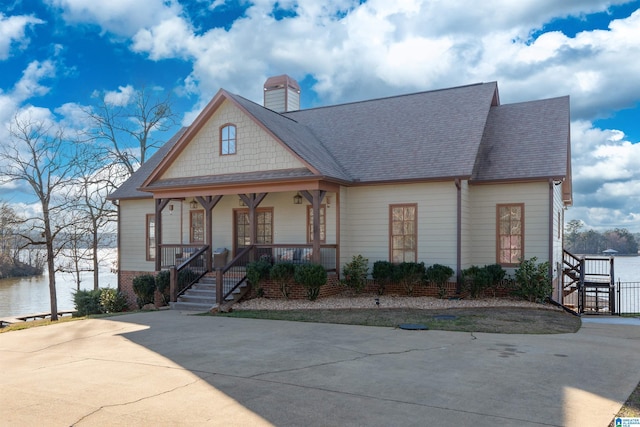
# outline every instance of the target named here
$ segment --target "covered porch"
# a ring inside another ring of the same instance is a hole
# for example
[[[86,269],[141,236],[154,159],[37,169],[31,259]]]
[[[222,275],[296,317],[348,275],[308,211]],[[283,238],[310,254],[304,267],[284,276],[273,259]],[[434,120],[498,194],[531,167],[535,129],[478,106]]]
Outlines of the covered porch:
[[[280,262],[290,262],[294,264],[313,263],[320,264],[329,272],[338,272],[340,255],[339,244],[339,185],[318,182],[313,186],[302,187],[289,184],[284,188],[262,188],[269,191],[243,193],[228,189],[216,189],[219,194],[205,196],[203,189],[186,189],[154,192],[155,212],[149,228],[149,251],[155,253],[155,271],[169,270],[171,274],[171,302],[205,275],[216,277],[217,301],[222,301],[246,280],[245,266],[250,262],[262,259],[272,264]],[[189,272],[188,283],[178,284],[178,278]]]

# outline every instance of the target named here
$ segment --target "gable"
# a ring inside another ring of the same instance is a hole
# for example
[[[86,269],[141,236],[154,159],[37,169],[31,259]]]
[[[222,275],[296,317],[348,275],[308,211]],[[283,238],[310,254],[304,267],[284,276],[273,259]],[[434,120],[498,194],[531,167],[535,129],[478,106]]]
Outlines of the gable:
[[[166,179],[254,172],[306,168],[304,164],[291,153],[279,142],[234,104],[228,100],[224,100],[221,104],[192,138],[158,179]],[[220,154],[220,128],[228,123],[236,126],[236,154],[224,155]]]

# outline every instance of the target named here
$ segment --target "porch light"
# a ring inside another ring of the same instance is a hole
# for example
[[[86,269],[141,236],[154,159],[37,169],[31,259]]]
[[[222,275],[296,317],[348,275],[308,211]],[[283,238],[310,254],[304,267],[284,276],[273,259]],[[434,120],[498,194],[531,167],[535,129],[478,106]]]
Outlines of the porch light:
[[[169,207],[169,214],[172,215],[173,213],[174,208],[173,204],[170,204]]]
[[[243,198],[239,198],[239,206],[244,206],[242,207],[246,206],[246,205],[242,199]]]
[[[196,209],[198,204],[195,200],[196,199],[192,199],[192,201],[190,203],[190,208],[192,209]]]
[[[293,203],[298,205],[301,204],[302,204],[302,197],[299,192],[293,197]]]

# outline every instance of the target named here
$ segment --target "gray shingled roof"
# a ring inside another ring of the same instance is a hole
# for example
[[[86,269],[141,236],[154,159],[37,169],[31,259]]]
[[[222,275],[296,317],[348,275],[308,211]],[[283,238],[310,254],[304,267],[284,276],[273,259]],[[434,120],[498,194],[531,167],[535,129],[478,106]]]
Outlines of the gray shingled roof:
[[[287,181],[294,179],[301,179],[314,177],[314,174],[305,168],[292,169],[264,171],[202,176],[176,178],[159,180],[146,187],[151,190],[173,188],[179,188],[185,186],[193,187],[194,186],[217,185],[230,184],[242,182],[242,183]]]
[[[567,176],[567,164],[569,153],[569,96],[557,98],[512,104],[493,107],[489,113],[485,130],[472,177],[473,181],[516,180],[538,178],[561,178]]]
[[[286,113],[284,115],[309,128],[350,175],[361,182],[367,182],[471,176],[490,106],[498,85],[494,82],[440,90]]]
[[[492,105],[497,96],[497,84],[492,82],[279,114],[237,95],[222,92],[239,104],[256,120],[268,129],[322,177],[352,183],[463,178],[481,181],[558,177],[568,176],[569,104],[567,97],[499,106]],[[305,169],[206,176],[156,181],[149,186],[150,190],[170,187],[281,180],[313,177],[314,173]],[[187,128],[183,128],[151,157],[133,176],[111,195],[111,199],[151,197],[150,193],[137,190],[173,147]]]

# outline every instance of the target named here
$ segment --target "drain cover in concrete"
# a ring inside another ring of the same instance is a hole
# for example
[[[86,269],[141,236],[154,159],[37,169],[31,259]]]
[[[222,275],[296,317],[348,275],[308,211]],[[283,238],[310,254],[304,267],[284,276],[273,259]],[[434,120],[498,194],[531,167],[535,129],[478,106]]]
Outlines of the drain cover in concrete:
[[[426,330],[429,328],[428,327],[422,324],[403,323],[405,324],[401,324],[398,326],[400,329],[409,330]]]
[[[457,319],[457,316],[453,315],[434,315],[433,318],[434,320],[443,321],[449,320],[453,320]]]

